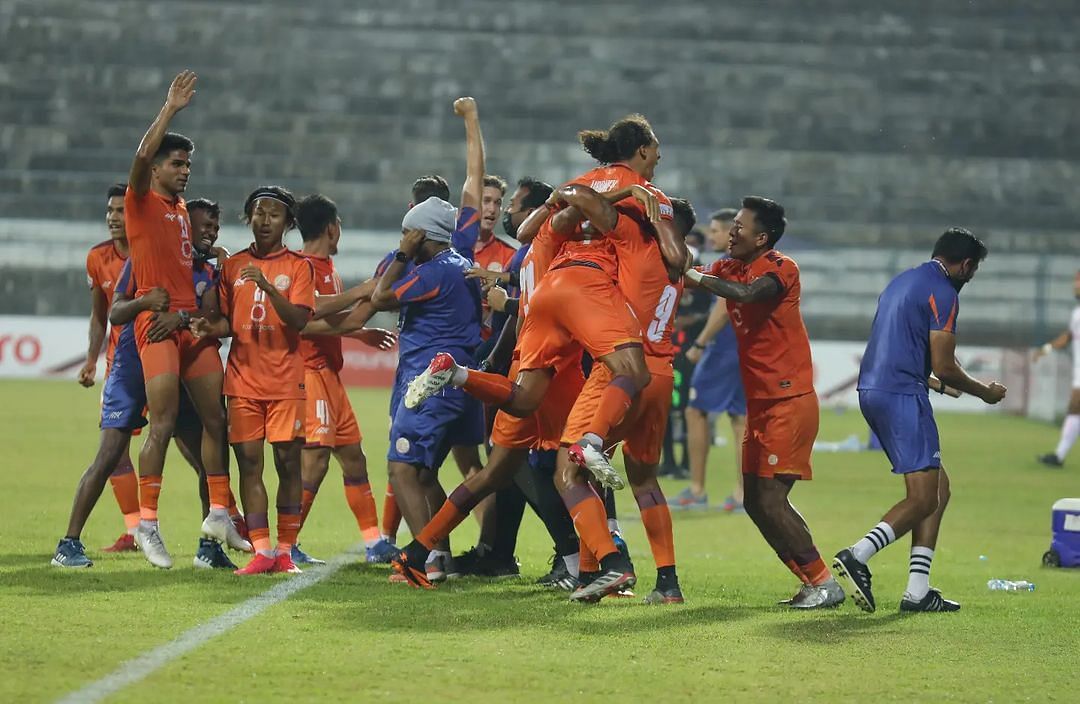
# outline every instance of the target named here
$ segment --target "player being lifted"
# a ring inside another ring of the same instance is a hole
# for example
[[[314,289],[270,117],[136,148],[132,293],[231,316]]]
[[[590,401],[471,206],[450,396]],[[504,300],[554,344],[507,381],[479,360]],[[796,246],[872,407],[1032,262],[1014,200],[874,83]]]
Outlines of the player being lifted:
[[[747,428],[743,443],[744,508],[780,560],[804,583],[802,589],[787,603],[793,608],[805,609],[838,606],[846,597],[816,548],[806,522],[790,502],[789,493],[797,480],[811,480],[811,451],[819,426],[819,406],[814,388],[810,344],[800,311],[801,284],[796,262],[773,248],[787,227],[783,206],[764,197],[746,196],[730,231],[728,250],[731,258],[715,262],[703,271],[687,271],[687,281],[726,299],[729,315],[737,337],[740,368],[747,399]]]
[[[481,400],[519,417],[528,417],[539,407],[555,372],[585,350],[611,370],[612,378],[603,391],[594,416],[568,452],[575,462],[590,469],[603,483],[622,484],[602,451],[605,436],[623,417],[638,392],[648,384],[650,377],[642,349],[640,326],[614,282],[618,271],[613,246],[606,238],[584,237],[576,242],[553,237],[548,246],[559,253],[549,260],[550,270],[532,272],[537,289],[530,303],[530,315],[525,316],[519,347],[521,351],[520,370],[516,380],[459,366],[451,356],[439,355],[411,385],[405,403],[413,407],[449,385],[460,387]],[[588,130],[578,134],[584,149],[602,165],[571,181],[604,193],[637,185],[662,195],[650,182],[660,157],[659,143],[649,123],[641,115],[632,115],[617,122],[608,130]],[[678,241],[671,225],[671,207],[665,196],[661,203],[657,228],[661,253],[671,272],[682,272],[687,250]],[[645,207],[637,201],[627,201],[642,221],[648,218]],[[522,227],[528,231],[529,220]]]
[[[165,103],[141,141],[131,167],[124,203],[125,226],[129,240],[133,274],[138,286],[136,295],[143,295],[155,288],[163,288],[168,295],[169,312],[176,313],[181,326],[162,340],[149,340],[153,311],[141,312],[132,323],[144,375],[148,408],[152,422],[139,457],[140,524],[135,533],[136,541],[148,560],[157,567],[170,568],[173,562],[161,539],[157,511],[165,454],[176,424],[181,380],[204,427],[201,454],[213,497],[216,488],[218,501],[228,501],[228,479],[224,446],[225,423],[221,400],[223,372],[217,348],[211,341],[193,338],[187,324],[196,305],[192,268],[193,248],[189,217],[182,195],[187,186],[194,144],[187,137],[166,131],[172,118],[189,104],[195,93],[196,75],[186,70],[172,80]],[[208,536],[234,545],[241,540],[231,521],[226,520],[218,533]]]
[[[896,475],[903,475],[907,496],[890,509],[876,526],[850,548],[838,552],[832,565],[860,608],[871,613],[876,607],[867,560],[910,530],[912,537],[908,585],[899,606],[902,612],[928,612],[959,611],[959,603],[945,599],[929,585],[929,574],[943,514],[950,498],[949,478],[942,464],[939,437],[928,395],[930,387],[943,394],[948,388],[971,394],[992,405],[1004,399],[1007,389],[998,382],[985,383],[973,379],[960,367],[955,356],[959,290],[973,278],[988,252],[986,246],[969,231],[952,227],[937,240],[930,261],[896,276],[881,294],[859,375],[858,389],[861,412],[880,441]]]
[[[244,216],[255,237],[251,247],[227,259],[222,268],[219,293],[220,316],[215,319],[197,318],[191,327],[199,337],[214,338],[232,335],[224,389],[228,401],[229,437],[240,472],[240,489],[250,540],[257,554],[238,574],[245,575],[272,572],[299,572],[290,556],[300,527],[302,493],[301,460],[305,423],[304,361],[300,350],[300,332],[311,318],[315,302],[312,262],[283,246],[283,236],[296,223],[296,203],[291,193],[277,185],[257,188],[245,201]],[[275,551],[269,538],[268,499],[263,479],[264,441],[270,442],[279,482],[277,494],[277,545]],[[224,532],[225,524],[232,525],[225,506],[215,496],[215,485],[210,482],[211,510],[202,527],[211,536]]]

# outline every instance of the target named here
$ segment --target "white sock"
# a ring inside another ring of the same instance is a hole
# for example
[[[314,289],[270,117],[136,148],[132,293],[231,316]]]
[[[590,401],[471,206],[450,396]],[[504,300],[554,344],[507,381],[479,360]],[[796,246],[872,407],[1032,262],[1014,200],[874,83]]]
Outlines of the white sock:
[[[597,449],[603,451],[604,442],[602,438],[594,433],[585,433],[583,436],[583,440]]]
[[[438,557],[442,556],[446,558],[451,558],[451,553],[448,551],[439,551],[433,550],[429,552],[425,565],[426,564],[430,564],[435,561]]]
[[[382,534],[381,536],[383,540],[392,544],[393,544],[397,536],[393,537],[392,537],[386,534]]]
[[[210,515],[223,517],[231,521],[228,510],[227,508],[222,507],[220,508],[210,508]]]
[[[877,552],[896,540],[896,536],[892,527],[887,523],[883,521],[878,524],[851,548],[853,554],[858,561],[864,564]]]
[[[563,556],[562,558],[569,573],[576,578],[580,576],[580,553],[573,553],[575,554]]]
[[[1062,426],[1061,437],[1055,453],[1058,459],[1063,462],[1069,451],[1080,435],[1080,414],[1071,414],[1066,416]]]
[[[607,521],[608,528],[610,533],[621,535],[620,525],[617,519],[608,518]]]
[[[934,550],[928,547],[912,546],[909,564],[909,580],[905,594],[913,600],[918,601],[924,598],[929,590],[929,576]]]
[[[158,527],[158,520],[154,520],[140,519],[139,527],[143,528],[145,530],[149,530],[154,529]]]
[[[468,368],[458,365],[457,365],[451,377],[451,384],[456,387],[462,387],[467,381],[469,372]]]

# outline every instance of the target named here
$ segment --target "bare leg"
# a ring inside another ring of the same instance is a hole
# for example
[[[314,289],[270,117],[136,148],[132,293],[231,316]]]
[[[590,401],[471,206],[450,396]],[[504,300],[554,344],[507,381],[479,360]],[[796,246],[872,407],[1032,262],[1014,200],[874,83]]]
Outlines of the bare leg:
[[[696,497],[705,494],[705,486],[707,463],[710,442],[707,413],[698,409],[688,406],[684,411],[688,438],[689,452],[690,490]]]
[[[79,539],[87,520],[101,494],[108,479],[127,449],[131,435],[130,431],[106,428],[101,431],[98,451],[92,463],[84,472],[78,483],[65,537]]]

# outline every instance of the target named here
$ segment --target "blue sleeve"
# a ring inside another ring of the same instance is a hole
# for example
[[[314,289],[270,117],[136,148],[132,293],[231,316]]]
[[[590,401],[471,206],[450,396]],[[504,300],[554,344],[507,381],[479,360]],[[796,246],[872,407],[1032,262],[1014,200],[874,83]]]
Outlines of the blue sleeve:
[[[377,266],[375,272],[375,278],[381,277],[394,259],[397,249],[386,254]]]
[[[121,292],[130,299],[134,297],[134,294],[137,288],[132,271],[131,259],[128,258],[123,265],[116,283],[114,287],[114,292]]]
[[[524,245],[516,250],[508,265],[507,271],[515,275],[519,274],[524,259],[530,249],[530,245]]]
[[[442,289],[442,267],[434,267],[421,265],[395,283],[392,289],[396,298],[402,304],[422,302],[436,297]]]
[[[935,286],[929,296],[930,318],[930,331],[936,330],[955,333],[959,306],[958,294],[947,282]]]
[[[474,261],[474,250],[480,234],[480,222],[479,213],[473,208],[464,206],[459,209],[456,229],[451,238],[451,246],[462,256],[470,261]]]

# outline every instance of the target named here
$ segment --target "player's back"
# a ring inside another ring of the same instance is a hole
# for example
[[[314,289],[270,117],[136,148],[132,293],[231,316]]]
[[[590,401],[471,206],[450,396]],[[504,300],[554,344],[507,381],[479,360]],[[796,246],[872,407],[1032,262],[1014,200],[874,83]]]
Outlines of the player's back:
[[[190,223],[184,199],[177,197],[174,201],[151,190],[139,196],[129,185],[125,194],[124,221],[135,275],[139,288],[136,295],[141,295],[156,287],[164,288],[170,295],[169,311],[190,310],[196,307],[192,271],[193,248],[190,232]]]
[[[315,370],[326,368],[339,373],[343,366],[342,342],[340,336],[324,335],[304,335],[301,339],[301,350],[306,368]],[[305,255],[313,267],[315,297],[342,294],[343,285],[331,258],[311,255]]]
[[[416,266],[412,272],[395,283],[395,294],[402,303],[399,322],[399,366],[406,369],[423,369],[438,352],[449,352],[457,359],[470,359],[480,342],[481,299],[480,284],[474,279],[467,279],[465,275],[473,262],[452,248],[447,248],[431,259]]]
[[[224,387],[225,395],[259,400],[304,399],[304,365],[300,350],[300,332],[282,322],[266,293],[253,282],[241,279],[240,271],[249,265],[258,267],[266,279],[293,304],[313,309],[314,304],[312,263],[299,254],[286,249],[261,258],[250,248],[227,259],[222,268],[220,290],[221,311],[229,318],[233,336],[228,359]]]
[[[617,228],[624,231],[620,236],[612,238],[618,260],[618,287],[623,293],[642,327],[644,349],[647,356],[658,360],[663,364],[670,364],[677,351],[672,339],[675,315],[683,290],[682,278],[676,283],[671,282],[657,242],[637,219],[636,210],[626,214],[620,212]]]
[[[929,340],[931,330],[954,332],[958,310],[958,296],[940,263],[932,260],[895,276],[880,295],[867,347],[861,364],[858,388],[904,393],[925,393],[931,368]]]
[[[748,399],[780,399],[813,392],[813,369],[809,338],[800,312],[801,285],[798,267],[794,260],[776,250],[769,250],[749,264],[733,259],[724,259],[713,263],[706,271],[746,284],[764,276],[774,277],[782,289],[781,295],[769,300],[753,303],[727,302],[731,323],[735,331],[744,386]]]

